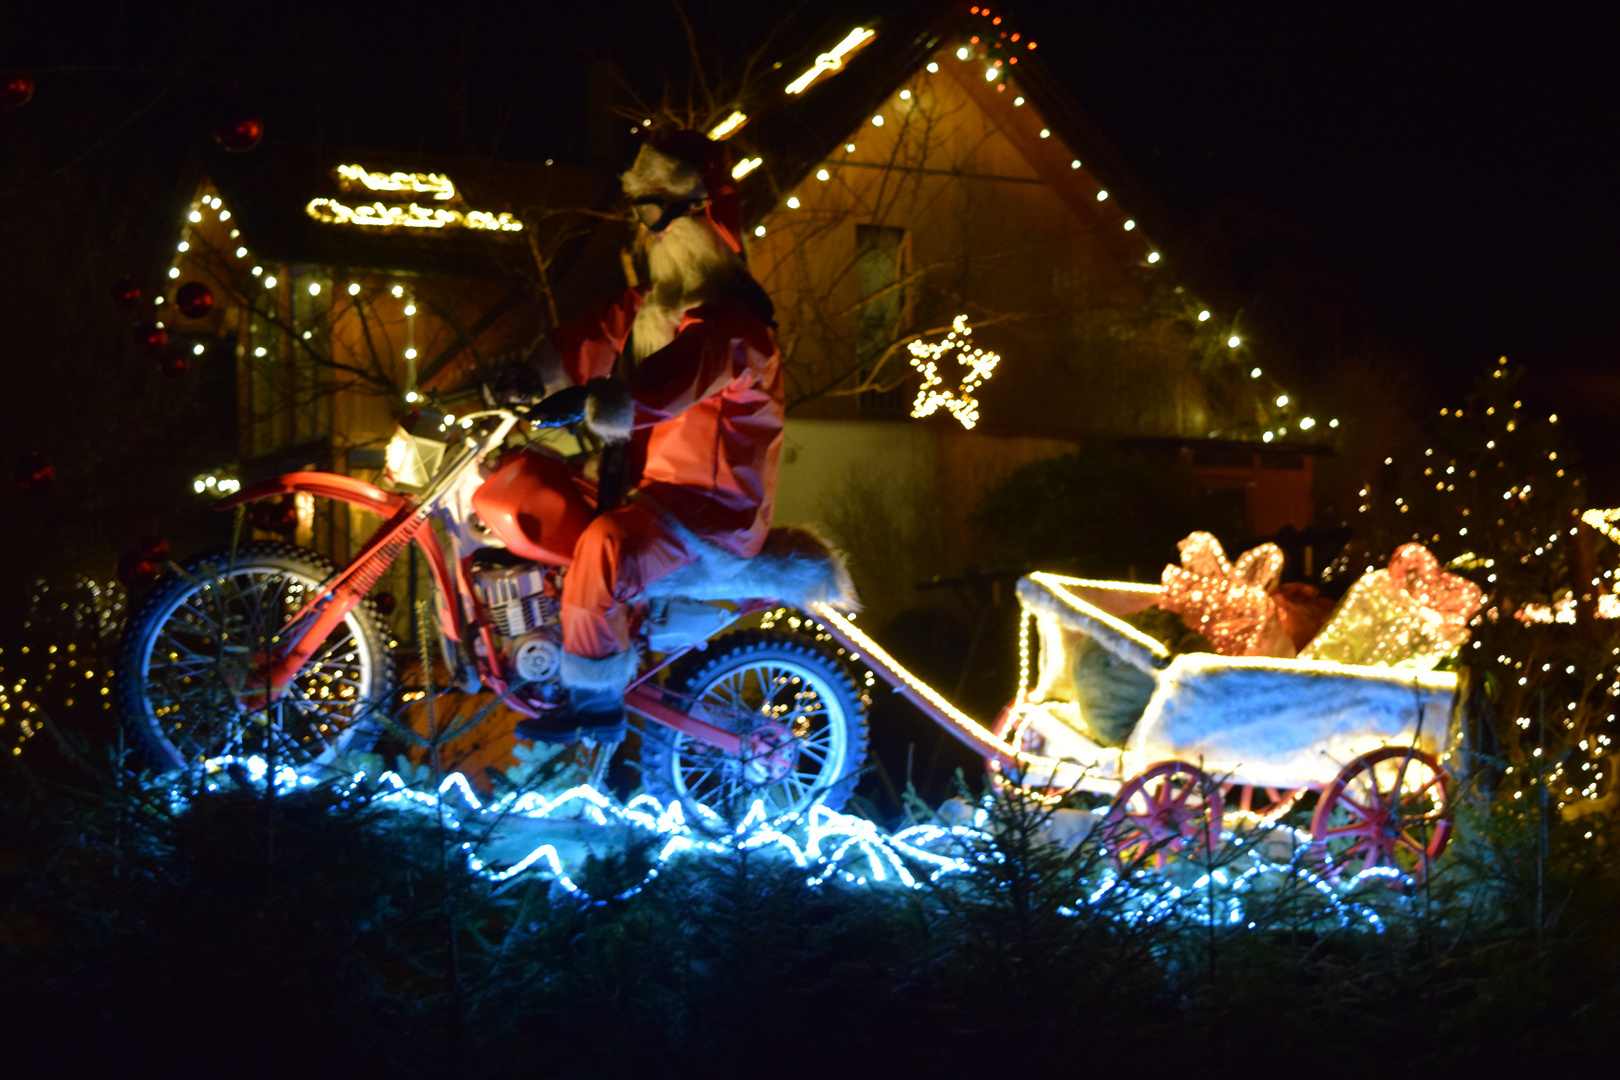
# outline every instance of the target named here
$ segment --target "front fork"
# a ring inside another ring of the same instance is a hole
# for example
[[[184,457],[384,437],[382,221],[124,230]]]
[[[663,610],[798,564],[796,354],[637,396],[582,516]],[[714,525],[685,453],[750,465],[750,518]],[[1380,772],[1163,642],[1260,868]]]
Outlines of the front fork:
[[[401,509],[372,535],[362,552],[295,615],[276,647],[260,657],[254,665],[261,675],[253,683],[262,689],[242,692],[238,698],[240,706],[247,711],[263,708],[283,698],[301,670],[337,627],[361,601],[391,565],[427,525],[426,509],[408,506]]]

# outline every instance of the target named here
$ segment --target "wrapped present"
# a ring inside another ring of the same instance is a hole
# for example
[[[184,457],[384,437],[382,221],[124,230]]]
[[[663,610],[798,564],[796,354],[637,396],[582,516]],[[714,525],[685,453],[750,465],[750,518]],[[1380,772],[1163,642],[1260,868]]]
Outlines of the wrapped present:
[[[1348,664],[1386,666],[1430,670],[1467,640],[1469,623],[1482,604],[1483,593],[1475,583],[1445,571],[1431,552],[1421,544],[1410,543],[1397,548],[1387,568],[1364,574],[1348,591],[1324,627],[1299,654],[1304,659],[1330,660]]]
[[[1207,532],[1194,532],[1178,544],[1182,565],[1165,567],[1159,607],[1178,613],[1190,628],[1207,638],[1217,653],[1229,656],[1260,656],[1293,657],[1297,649],[1280,621],[1277,604],[1273,596],[1284,562],[1284,554],[1276,544],[1265,543],[1242,554],[1234,565],[1228,561],[1218,540]]]

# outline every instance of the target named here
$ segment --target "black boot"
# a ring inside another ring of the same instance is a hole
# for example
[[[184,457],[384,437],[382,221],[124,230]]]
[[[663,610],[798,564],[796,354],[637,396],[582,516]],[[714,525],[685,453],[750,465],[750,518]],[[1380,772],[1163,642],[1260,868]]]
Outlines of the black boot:
[[[554,744],[567,744],[590,738],[598,743],[622,741],[628,731],[622,690],[599,688],[569,688],[567,705],[537,717],[524,719],[516,725],[515,732],[518,737],[530,741]]]

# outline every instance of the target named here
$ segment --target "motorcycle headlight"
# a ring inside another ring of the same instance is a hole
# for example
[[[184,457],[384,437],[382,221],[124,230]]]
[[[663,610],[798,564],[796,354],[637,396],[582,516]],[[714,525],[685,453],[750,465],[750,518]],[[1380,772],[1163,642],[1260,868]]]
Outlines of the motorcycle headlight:
[[[426,486],[441,462],[446,444],[437,440],[414,436],[402,428],[397,427],[385,450],[385,477],[394,487],[419,488]]]

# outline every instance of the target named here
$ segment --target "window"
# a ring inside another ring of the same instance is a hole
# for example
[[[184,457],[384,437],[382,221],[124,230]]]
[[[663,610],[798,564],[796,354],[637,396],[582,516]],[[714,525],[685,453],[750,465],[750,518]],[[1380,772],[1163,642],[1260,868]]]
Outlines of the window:
[[[856,351],[863,375],[868,373],[898,336],[904,319],[906,290],[901,283],[906,273],[907,237],[905,229],[860,224],[856,229],[856,277],[862,303],[858,315]],[[862,392],[859,396],[859,407],[864,413],[901,414],[906,411],[907,387],[903,384],[892,389]],[[897,379],[904,368],[904,359],[891,357],[883,372],[886,381]]]

